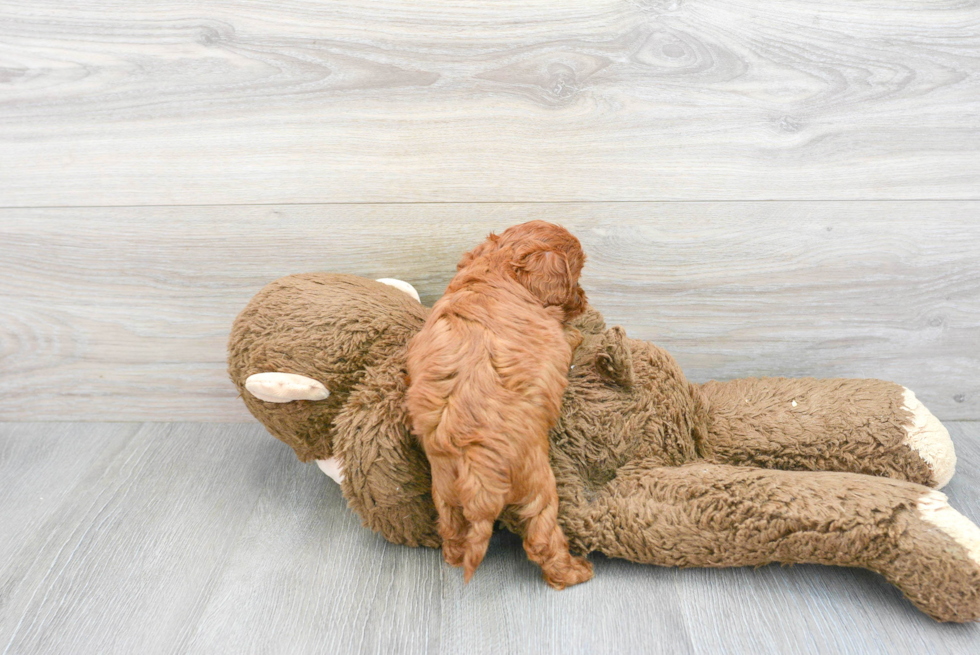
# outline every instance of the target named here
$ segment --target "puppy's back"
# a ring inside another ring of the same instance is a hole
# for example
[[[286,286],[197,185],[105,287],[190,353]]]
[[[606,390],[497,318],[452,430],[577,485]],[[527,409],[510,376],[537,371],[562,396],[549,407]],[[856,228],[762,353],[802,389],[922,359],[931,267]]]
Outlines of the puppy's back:
[[[411,382],[408,394],[408,404],[416,435],[423,439],[434,431],[441,421],[451,419],[448,426],[458,440],[470,440],[463,434],[485,430],[512,432],[514,422],[551,423],[557,416],[565,383],[570,352],[554,313],[533,305],[504,289],[477,291],[464,288],[438,301],[423,329],[412,341],[408,355],[408,370]]]

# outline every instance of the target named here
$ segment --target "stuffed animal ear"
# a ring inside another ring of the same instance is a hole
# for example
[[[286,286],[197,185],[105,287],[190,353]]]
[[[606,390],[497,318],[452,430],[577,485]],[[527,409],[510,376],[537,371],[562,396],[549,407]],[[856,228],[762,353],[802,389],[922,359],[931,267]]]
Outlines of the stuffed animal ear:
[[[565,254],[549,247],[542,242],[534,241],[519,250],[515,258],[514,269],[517,280],[547,306],[564,305],[576,297],[571,271]]]
[[[634,385],[635,379],[631,349],[627,341],[625,330],[619,326],[615,326],[605,331],[601,338],[600,346],[596,354],[595,360],[596,368],[602,377],[624,388],[629,389]]]

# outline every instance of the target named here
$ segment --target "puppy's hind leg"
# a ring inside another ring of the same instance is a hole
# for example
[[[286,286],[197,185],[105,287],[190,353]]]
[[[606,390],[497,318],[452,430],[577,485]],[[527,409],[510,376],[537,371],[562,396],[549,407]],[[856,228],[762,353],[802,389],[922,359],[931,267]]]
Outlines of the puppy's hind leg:
[[[464,547],[468,526],[455,490],[457,471],[456,463],[449,458],[430,456],[430,462],[432,473],[432,498],[438,514],[438,531],[442,541],[442,550],[445,561],[452,566],[458,567],[463,564]]]
[[[471,447],[465,455],[456,484],[464,516],[468,526],[464,547],[463,564],[465,581],[469,582],[475,571],[483,561],[493,532],[494,522],[505,507],[509,484],[506,473],[486,464],[490,461],[500,461],[495,457],[488,457],[484,448]]]
[[[433,498],[438,514],[438,531],[442,540],[442,550],[445,561],[451,566],[458,567],[463,565],[465,550],[466,537],[469,525],[465,518],[461,507],[450,505],[433,487]]]
[[[554,476],[550,468],[539,469],[543,484],[537,486],[528,502],[518,510],[519,516],[526,521],[526,531],[524,545],[528,557],[542,568],[543,576],[547,584],[558,590],[587,581],[593,577],[593,566],[584,558],[573,557],[569,551],[567,540],[557,521],[558,498]]]

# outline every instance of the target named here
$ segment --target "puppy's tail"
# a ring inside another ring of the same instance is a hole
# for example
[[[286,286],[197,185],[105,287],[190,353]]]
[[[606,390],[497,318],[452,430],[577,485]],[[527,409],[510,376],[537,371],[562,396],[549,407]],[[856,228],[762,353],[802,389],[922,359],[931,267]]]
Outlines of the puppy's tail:
[[[493,530],[494,522],[503,510],[505,506],[510,484],[506,470],[501,468],[501,458],[480,445],[467,448],[460,466],[456,482],[458,495],[468,524],[468,529],[465,537],[463,565],[465,582],[469,582],[475,571],[484,559]]]

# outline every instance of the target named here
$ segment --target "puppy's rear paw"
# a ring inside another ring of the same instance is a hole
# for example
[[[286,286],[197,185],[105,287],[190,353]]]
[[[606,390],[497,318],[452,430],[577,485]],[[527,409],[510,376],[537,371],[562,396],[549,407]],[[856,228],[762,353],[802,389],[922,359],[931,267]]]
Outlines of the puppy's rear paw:
[[[594,574],[592,564],[584,558],[569,557],[566,561],[558,563],[544,571],[544,579],[548,585],[558,590],[590,580]]]
[[[444,541],[442,547],[443,554],[445,562],[454,567],[461,567],[464,562],[465,551],[463,542]]]

